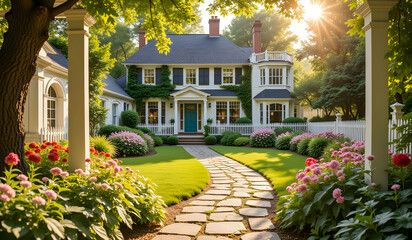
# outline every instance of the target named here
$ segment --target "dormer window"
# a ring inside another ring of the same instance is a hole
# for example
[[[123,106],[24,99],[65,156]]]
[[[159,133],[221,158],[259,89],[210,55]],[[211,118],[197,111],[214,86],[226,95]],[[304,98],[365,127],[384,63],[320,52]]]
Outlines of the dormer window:
[[[196,83],[196,69],[186,69],[186,75],[185,80],[187,85],[195,85]]]
[[[154,85],[155,83],[155,70],[153,69],[144,69],[144,83],[150,85]]]
[[[278,85],[282,84],[283,73],[283,69],[281,68],[269,68],[269,85]]]
[[[223,69],[223,84],[233,84],[234,82],[234,73],[233,69]]]

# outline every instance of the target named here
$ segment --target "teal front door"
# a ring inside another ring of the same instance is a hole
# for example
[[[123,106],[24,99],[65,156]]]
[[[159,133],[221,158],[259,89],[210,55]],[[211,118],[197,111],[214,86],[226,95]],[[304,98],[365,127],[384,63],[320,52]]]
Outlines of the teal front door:
[[[197,132],[197,105],[195,104],[185,104],[185,108],[184,121],[185,119],[184,126],[185,132]]]

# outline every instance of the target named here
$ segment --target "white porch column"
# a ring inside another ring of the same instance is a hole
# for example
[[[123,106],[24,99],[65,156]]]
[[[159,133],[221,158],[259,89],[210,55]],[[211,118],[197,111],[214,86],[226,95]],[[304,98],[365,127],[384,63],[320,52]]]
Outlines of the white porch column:
[[[178,114],[178,100],[175,99],[174,102],[174,120],[175,118],[174,127],[174,134],[177,135],[178,133],[178,124],[180,121]]]
[[[263,105],[263,125],[266,125],[268,123],[267,118],[267,104],[265,103],[261,104]]]
[[[203,125],[206,125],[207,123],[207,117],[208,119],[207,114],[207,99],[204,99],[203,102],[203,107],[204,115],[203,113],[204,119],[203,117],[204,121],[203,119]]]
[[[162,117],[162,110],[161,112],[162,108],[162,102],[160,101],[158,101],[158,126],[160,130],[160,126],[163,124],[161,123]]]
[[[145,104],[145,123],[148,124],[149,124],[149,118],[148,113],[149,115],[148,105],[148,101],[146,101]]]
[[[374,182],[381,185],[381,190],[386,191],[388,184],[388,175],[386,171],[388,165],[387,161],[388,155],[388,110],[389,106],[388,101],[388,63],[384,56],[386,54],[388,46],[388,13],[397,1],[368,0],[356,10],[365,20],[365,25],[363,29],[365,33],[366,59],[366,147],[365,152],[366,156],[371,155],[375,155],[375,161],[366,161],[365,168],[368,170],[374,169],[371,179],[367,179],[368,182]]]
[[[88,31],[90,27],[97,21],[87,13],[85,9],[72,9],[65,12],[65,15],[68,21],[68,74],[69,96],[69,138],[70,152],[69,171],[72,172],[79,168],[85,170],[85,159],[89,157],[89,70],[89,53],[88,38],[90,35]]]

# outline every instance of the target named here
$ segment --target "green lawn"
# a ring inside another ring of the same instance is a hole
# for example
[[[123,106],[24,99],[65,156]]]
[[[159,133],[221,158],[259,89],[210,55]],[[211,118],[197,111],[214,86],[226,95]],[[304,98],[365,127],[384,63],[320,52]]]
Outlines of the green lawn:
[[[305,163],[306,157],[286,151],[277,150],[272,148],[252,148],[240,147],[218,146],[210,146],[211,149],[217,152],[240,162],[254,169],[270,179],[275,188],[276,191],[279,196],[287,193],[285,188],[293,182],[296,181],[295,177],[298,170],[306,167]]]
[[[123,161],[122,167],[129,167],[135,170],[139,170],[142,175],[148,178],[153,182],[157,184],[156,193],[161,196],[167,205],[173,205],[184,199],[186,199],[201,192],[209,182],[209,177],[207,169],[199,162],[189,154],[181,147],[175,146],[156,147],[157,154],[152,156],[120,159]]]

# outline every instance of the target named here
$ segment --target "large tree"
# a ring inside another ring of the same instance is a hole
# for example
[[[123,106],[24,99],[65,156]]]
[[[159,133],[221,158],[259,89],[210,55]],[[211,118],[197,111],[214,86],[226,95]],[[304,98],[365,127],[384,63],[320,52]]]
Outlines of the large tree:
[[[262,51],[268,50],[283,51],[291,47],[291,44],[296,41],[296,37],[289,29],[291,22],[291,20],[284,17],[274,10],[268,11],[262,10],[258,12],[255,12],[252,17],[241,16],[235,17],[227,28],[223,32],[223,36],[224,36],[239,46],[253,46],[253,39],[252,28],[254,20],[260,20],[262,23]]]
[[[127,23],[135,22],[136,16],[144,14],[146,18],[143,26],[146,30],[146,36],[149,40],[156,37],[158,50],[162,53],[168,53],[171,42],[165,35],[165,26],[178,33],[182,33],[182,22],[190,24],[197,20],[191,6],[201,0],[121,0],[116,1],[106,0],[82,0],[67,0],[55,5],[56,0],[0,0],[0,11],[4,10],[8,11],[5,16],[6,22],[2,22],[0,29],[8,31],[4,34],[3,43],[0,50],[0,96],[0,159],[4,159],[11,151],[18,154],[22,160],[18,166],[22,171],[27,171],[24,159],[24,143],[25,133],[23,121],[24,107],[29,86],[32,77],[36,71],[36,63],[38,55],[44,43],[49,37],[48,31],[51,22],[55,17],[71,8],[76,4],[85,9],[98,20],[97,25],[101,32],[113,30],[117,18],[121,17]],[[237,15],[246,14],[250,15],[262,5],[268,9],[276,7],[287,16],[300,16],[300,9],[296,0],[241,0],[237,1],[225,0],[215,0],[210,4],[208,9],[211,13],[219,11],[222,15],[233,14]],[[3,172],[4,162],[0,160],[0,171]]]

